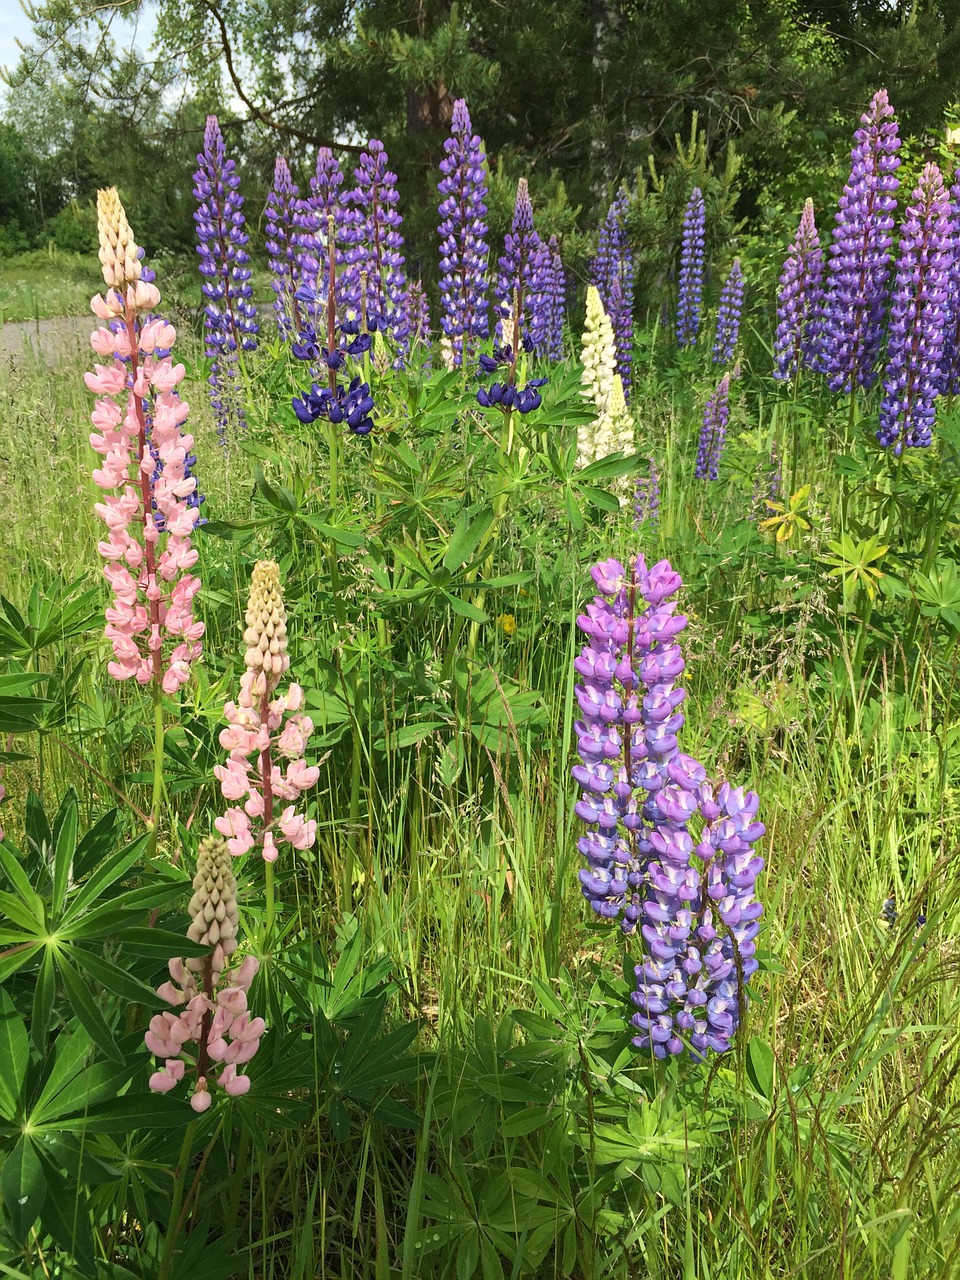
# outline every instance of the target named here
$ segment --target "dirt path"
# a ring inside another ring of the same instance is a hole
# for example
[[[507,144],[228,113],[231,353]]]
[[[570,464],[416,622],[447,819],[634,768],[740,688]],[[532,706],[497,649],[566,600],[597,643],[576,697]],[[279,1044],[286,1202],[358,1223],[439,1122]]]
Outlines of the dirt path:
[[[94,323],[93,316],[73,316],[27,321],[6,322],[0,326],[0,360],[4,363],[39,363],[51,366],[85,355],[89,360],[89,335]]]

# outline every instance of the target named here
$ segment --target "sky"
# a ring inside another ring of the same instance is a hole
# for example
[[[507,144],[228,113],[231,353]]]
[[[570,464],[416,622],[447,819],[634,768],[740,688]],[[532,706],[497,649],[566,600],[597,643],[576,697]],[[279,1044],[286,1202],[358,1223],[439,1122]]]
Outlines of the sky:
[[[19,60],[20,51],[16,43],[17,38],[24,42],[30,42],[32,35],[32,25],[17,0],[0,0],[0,68],[12,69]],[[148,50],[156,24],[156,9],[151,5],[143,5],[139,17],[135,23],[126,19],[114,19],[111,29],[118,43],[125,45],[132,41],[143,53]]]

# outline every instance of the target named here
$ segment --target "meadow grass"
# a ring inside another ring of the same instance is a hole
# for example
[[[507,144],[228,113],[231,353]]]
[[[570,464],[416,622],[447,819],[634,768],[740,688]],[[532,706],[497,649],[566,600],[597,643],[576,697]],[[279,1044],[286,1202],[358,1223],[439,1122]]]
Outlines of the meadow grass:
[[[685,577],[687,722],[681,746],[716,772],[761,794],[764,925],[748,1020],[731,1054],[700,1066],[680,1061],[654,1071],[624,1054],[631,945],[590,920],[577,886],[575,790],[570,778],[576,615],[591,593],[585,570],[596,557],[637,548],[628,513],[595,521],[565,540],[541,541],[536,502],[518,503],[501,536],[498,571],[533,570],[530,580],[501,594],[480,639],[484,666],[539,697],[533,720],[501,719],[493,736],[464,737],[466,721],[417,737],[457,680],[442,664],[451,622],[437,615],[408,639],[391,677],[374,587],[348,627],[336,626],[328,546],[304,529],[255,532],[239,544],[200,534],[206,664],[182,698],[169,806],[186,825],[218,804],[207,768],[238,660],[238,620],[250,562],[268,552],[281,560],[291,602],[293,667],[319,727],[318,842],[285,881],[281,909],[300,922],[322,968],[333,970],[359,935],[357,982],[387,960],[392,993],[385,1028],[418,1022],[419,1066],[402,1093],[423,1124],[409,1133],[360,1114],[340,1133],[330,1111],[225,1150],[212,1139],[203,1156],[212,1204],[241,1251],[230,1275],[294,1280],[322,1277],[534,1276],[731,1278],[960,1276],[958,967],[960,770],[955,748],[956,650],[923,626],[913,647],[894,629],[874,635],[863,674],[855,674],[857,620],[838,613],[828,579],[802,576],[830,532],[825,515],[802,552],[738,548],[723,537],[742,520],[750,420],[735,429],[728,464],[736,482],[696,486],[690,480],[698,419],[690,389],[647,372],[637,394],[638,450],[652,442],[666,463],[661,527],[640,540],[649,562],[666,553]],[[6,368],[0,407],[0,592],[22,610],[34,582],[45,592],[99,585],[83,368],[47,370],[23,360]],[[150,742],[136,720],[137,692],[108,681],[98,626],[37,656],[38,668],[65,678],[82,661],[64,722],[7,765],[4,825],[13,837],[28,786],[51,800],[73,785],[90,819],[113,797],[142,797]],[[240,522],[262,513],[249,456],[216,443],[194,338],[187,395],[209,519]],[[274,423],[270,361],[249,361],[259,463],[274,482],[322,492],[327,460],[314,439]],[[345,450],[348,489],[381,533],[390,512],[373,508],[365,456]],[[173,1168],[178,1140],[130,1141],[124,1160]],[[833,484],[827,437],[809,440],[798,479]],[[469,490],[471,458],[452,432],[433,446]],[[132,1273],[150,1235],[134,1231],[121,1251]],[[520,1098],[543,1108],[541,1126],[527,1131],[517,1118]],[[354,713],[345,730],[339,693],[353,670]],[[363,591],[359,553],[342,553],[353,591]],[[899,909],[892,928],[880,921],[888,897]],[[34,1258],[5,1275],[41,1275]],[[264,990],[281,979],[266,959]],[[492,618],[513,615],[512,635]]]

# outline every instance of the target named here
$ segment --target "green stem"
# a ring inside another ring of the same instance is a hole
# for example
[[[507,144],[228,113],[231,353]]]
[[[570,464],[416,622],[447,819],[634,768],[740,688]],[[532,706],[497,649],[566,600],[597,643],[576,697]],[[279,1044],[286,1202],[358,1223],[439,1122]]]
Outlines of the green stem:
[[[264,948],[272,951],[274,921],[275,917],[275,898],[274,867],[273,863],[265,862],[265,903],[266,915]]]
[[[329,464],[329,505],[332,510],[336,508],[339,498],[339,433],[337,424],[327,421],[326,428],[328,442]]]
[[[180,1218],[186,1179],[186,1172],[190,1162],[197,1124],[197,1120],[191,1120],[187,1125],[174,1177],[173,1195],[167,1230],[158,1272],[157,1280],[168,1280],[171,1271],[180,1231]]]

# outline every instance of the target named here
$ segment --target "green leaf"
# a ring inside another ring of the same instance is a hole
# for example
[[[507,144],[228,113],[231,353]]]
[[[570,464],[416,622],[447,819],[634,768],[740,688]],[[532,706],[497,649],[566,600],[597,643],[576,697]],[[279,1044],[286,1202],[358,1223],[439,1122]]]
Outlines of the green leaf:
[[[47,1186],[41,1161],[33,1141],[24,1135],[5,1159],[0,1177],[0,1192],[14,1236],[19,1243],[25,1241],[30,1230],[40,1213],[46,1197]]]
[[[0,985],[21,968],[42,949],[43,943],[25,943],[7,951],[5,955],[0,956]]]
[[[70,952],[71,958],[97,982],[107,990],[134,1003],[143,1003],[152,1001],[155,997],[154,989],[141,982],[112,962],[80,947],[73,947]]]
[[[499,1131],[506,1137],[516,1137],[524,1135],[540,1128],[549,1122],[553,1108],[549,1105],[543,1105],[527,1106],[510,1116],[505,1117],[499,1127]]]
[[[79,819],[77,797],[75,792],[71,787],[66,793],[54,821],[53,834],[53,889],[51,905],[54,918],[58,916],[62,908],[77,846],[78,823]]]
[[[17,1114],[22,1096],[29,1059],[29,1043],[26,1029],[8,994],[0,989],[0,1115],[9,1120],[13,1120]]]
[[[85,983],[66,957],[61,953],[56,958],[57,968],[73,1010],[90,1037],[105,1056],[118,1063],[123,1063],[123,1057],[116,1044],[114,1033],[110,1030]]]
[[[40,1215],[42,1228],[49,1233],[59,1247],[74,1258],[83,1275],[97,1280],[97,1269],[90,1221],[83,1194],[77,1187],[71,1189],[69,1183],[50,1162],[48,1156],[44,1161],[49,1193],[46,1197]]]
[[[332,524],[316,516],[301,513],[299,518],[302,522],[340,546],[351,549],[355,549],[363,545],[363,537],[348,529]]]
[[[480,624],[488,622],[488,615],[481,609],[468,601],[445,591],[441,593],[454,613],[470,621]]]
[[[210,946],[194,942],[182,935],[174,932],[157,928],[152,929],[144,927],[127,927],[116,937],[123,949],[135,955],[149,958],[168,959],[175,957],[198,957],[210,954]]]
[[[772,1048],[756,1035],[750,1039],[747,1049],[747,1074],[752,1084],[762,1096],[768,1100],[772,1100],[775,1070],[775,1057]]]
[[[444,567],[452,574],[471,559],[485,536],[493,524],[494,516],[492,509],[487,507],[471,522],[467,511],[461,511],[442,562]]]
[[[89,904],[96,901],[106,889],[122,878],[140,858],[150,836],[145,834],[117,852],[97,869],[76,892],[62,918],[64,923],[77,918]]]
[[[56,989],[53,955],[51,948],[44,947],[43,957],[35,986],[31,1020],[31,1037],[36,1048],[41,1055],[45,1053],[47,1048],[47,1032],[50,1022]]]
[[[139,1129],[158,1131],[183,1129],[195,1115],[185,1100],[150,1093],[116,1097],[88,1109],[83,1114],[73,1117],[59,1118],[51,1122],[51,1128],[58,1132],[103,1133],[114,1135],[133,1132]]]

